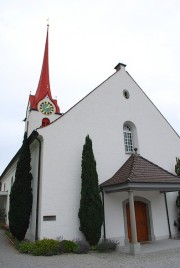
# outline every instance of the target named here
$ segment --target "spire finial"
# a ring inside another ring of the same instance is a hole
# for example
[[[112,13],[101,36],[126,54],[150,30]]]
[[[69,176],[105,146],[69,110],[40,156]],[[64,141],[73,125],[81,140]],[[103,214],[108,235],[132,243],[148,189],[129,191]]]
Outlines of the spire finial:
[[[47,21],[47,28],[49,28],[49,16],[46,21]]]

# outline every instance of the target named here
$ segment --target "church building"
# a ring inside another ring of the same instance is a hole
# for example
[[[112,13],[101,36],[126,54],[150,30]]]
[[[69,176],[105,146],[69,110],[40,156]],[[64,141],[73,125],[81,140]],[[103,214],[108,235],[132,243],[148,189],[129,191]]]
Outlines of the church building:
[[[50,85],[48,59],[48,28],[47,33],[42,69],[38,86],[35,95],[30,95],[26,112],[25,126],[30,144],[31,156],[33,200],[30,224],[26,237],[32,241],[45,238],[85,239],[79,229],[80,225],[78,215],[80,203],[81,181],[81,164],[83,147],[87,134],[92,140],[93,150],[96,161],[101,195],[104,207],[104,223],[102,227],[102,237],[114,239],[121,245],[129,244],[131,253],[134,254],[140,251],[140,242],[153,241],[177,236],[178,228],[174,226],[174,222],[177,218],[177,209],[175,204],[177,193],[180,189],[180,178],[176,176],[174,169],[176,162],[176,158],[180,158],[180,137],[127,71],[125,64],[119,63],[115,68],[115,72],[70,109],[66,113],[62,114],[56,99],[52,97]],[[1,180],[0,203],[5,208],[8,216],[9,204],[9,197],[15,177],[16,167],[19,155],[19,150],[2,173]]]

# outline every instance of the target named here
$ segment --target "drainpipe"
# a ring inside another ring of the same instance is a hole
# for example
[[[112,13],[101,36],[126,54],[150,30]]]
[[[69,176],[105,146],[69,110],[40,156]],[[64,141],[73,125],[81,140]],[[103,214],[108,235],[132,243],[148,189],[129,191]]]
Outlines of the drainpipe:
[[[102,189],[101,190],[102,198],[103,212],[103,232],[104,240],[106,240],[106,233],[105,220],[105,213],[104,200],[104,193]]]
[[[41,162],[41,143],[40,139],[39,139],[36,137],[34,138],[38,141],[39,145],[39,150],[38,165],[38,174],[37,189],[37,193],[36,208],[36,220],[35,235],[35,241],[38,240],[38,233],[39,217],[39,200],[40,184],[40,178]]]
[[[167,218],[169,233],[169,238],[172,238],[171,230],[170,225],[169,214],[168,210],[167,199],[166,192],[164,192],[164,196],[166,209]]]

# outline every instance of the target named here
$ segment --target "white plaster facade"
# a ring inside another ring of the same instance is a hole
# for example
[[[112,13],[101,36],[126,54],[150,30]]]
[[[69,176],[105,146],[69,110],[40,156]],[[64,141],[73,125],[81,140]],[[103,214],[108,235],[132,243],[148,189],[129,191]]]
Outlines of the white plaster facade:
[[[41,159],[39,163],[39,142],[36,140],[32,143],[31,148],[33,183],[33,204],[31,221],[29,229],[27,233],[27,237],[33,240],[35,238],[36,226],[37,193],[38,171],[40,163],[40,176],[38,225],[38,238],[40,239],[45,237],[54,238],[61,236],[65,239],[74,239],[83,237],[79,229],[79,224],[78,213],[80,201],[81,181],[81,161],[83,145],[85,141],[85,138],[88,134],[92,140],[94,153],[97,164],[97,170],[100,184],[110,178],[124,163],[128,159],[130,155],[125,153],[123,131],[123,127],[126,122],[134,127],[133,132],[134,147],[138,147],[138,153],[144,157],[168,171],[174,174],[174,169],[176,158],[180,156],[180,139],[178,135],[146,95],[132,78],[125,70],[125,66],[121,64],[120,69],[111,76],[60,118],[56,120],[47,127],[37,129],[41,142]],[[128,241],[127,237],[126,214],[123,205],[128,198],[128,192],[121,192],[117,193],[105,194],[105,218],[106,234],[107,238],[114,238],[119,240],[121,245]],[[167,238],[169,235],[166,211],[164,199],[164,195],[157,191],[143,191],[134,193],[135,198],[141,198],[148,201],[149,206],[148,213],[150,213],[149,220],[151,227],[151,240],[156,239]],[[176,236],[177,230],[173,224],[177,216],[176,213],[175,201],[177,193],[167,193],[167,198],[169,211],[171,232]],[[10,187],[10,178],[14,175],[15,169],[13,165],[11,174],[10,170],[5,174],[2,180],[2,184],[6,183],[7,187]],[[32,111],[32,130],[35,128],[34,120],[39,120],[38,112]],[[123,90],[128,90],[130,98],[126,99],[123,94]],[[48,216],[55,216],[54,220],[50,221],[43,220]],[[40,126],[36,124],[36,129]],[[9,193],[11,188],[7,188]]]

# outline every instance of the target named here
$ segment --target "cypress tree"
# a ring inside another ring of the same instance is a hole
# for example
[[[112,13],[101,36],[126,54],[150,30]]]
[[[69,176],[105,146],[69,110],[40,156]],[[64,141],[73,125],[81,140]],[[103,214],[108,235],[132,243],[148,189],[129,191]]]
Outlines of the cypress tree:
[[[82,158],[82,162],[81,169],[82,167],[81,180],[82,178],[81,187],[81,194],[80,207],[78,215],[80,220],[80,230],[84,235],[86,239],[91,246],[96,246],[101,236],[101,228],[103,221],[103,209],[102,202],[100,196],[100,192],[98,184],[98,175],[96,169],[96,163],[93,152],[91,139],[87,136],[85,140],[85,143],[83,147]]]
[[[32,192],[31,183],[32,179],[31,168],[30,161],[31,163],[31,158],[29,144],[27,138],[27,133],[25,133],[23,143],[20,152],[19,159],[17,163],[16,171],[15,176],[15,180],[11,190],[10,197],[9,221],[10,232],[19,240],[23,240],[25,236],[27,230],[29,226],[30,217],[32,206]]]
[[[175,173],[176,171],[177,176],[180,176],[180,159],[178,158],[176,158]]]

